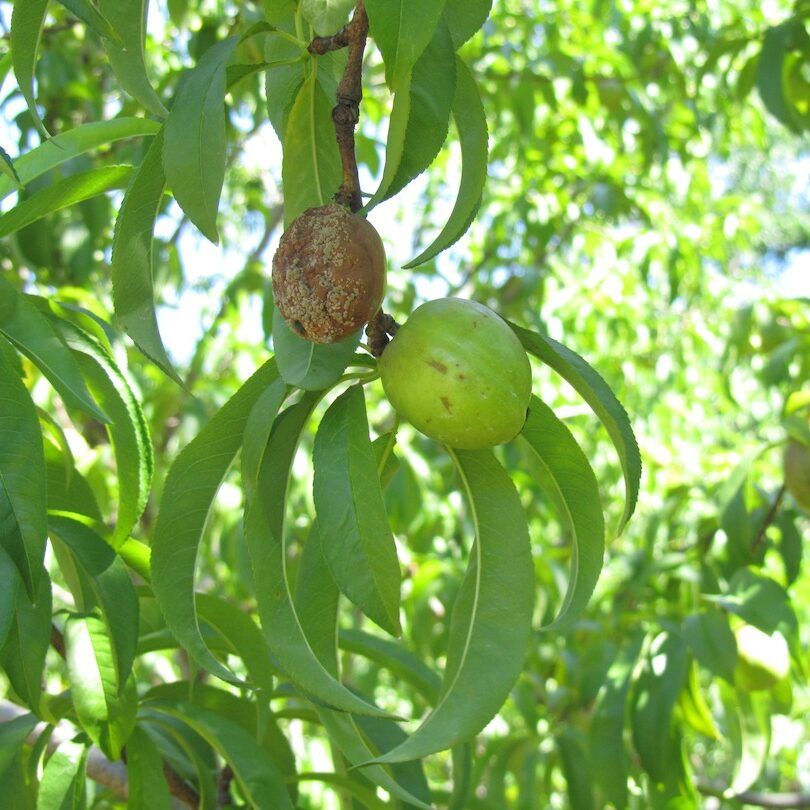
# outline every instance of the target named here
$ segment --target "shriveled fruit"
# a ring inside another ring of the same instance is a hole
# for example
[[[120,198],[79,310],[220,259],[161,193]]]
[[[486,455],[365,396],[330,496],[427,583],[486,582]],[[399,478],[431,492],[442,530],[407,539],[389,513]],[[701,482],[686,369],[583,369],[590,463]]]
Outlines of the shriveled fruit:
[[[791,439],[786,446],[784,456],[784,482],[787,489],[803,509],[810,511],[810,448],[795,440]]]
[[[778,632],[768,635],[752,625],[744,624],[735,631],[738,655],[734,675],[736,685],[746,691],[755,691],[769,689],[788,675],[790,667],[790,660],[788,646],[783,636]]]
[[[381,239],[372,225],[364,218],[337,203],[306,210],[285,230],[273,260],[272,283],[276,305],[291,328],[303,337],[317,343],[335,343],[355,333],[377,313],[382,302],[385,288],[385,254]]]
[[[425,303],[414,311],[386,348],[379,362],[383,387],[395,410],[427,436],[459,449],[481,449],[501,444],[515,437],[524,424],[531,393],[531,371],[528,357],[514,333],[496,313],[479,303],[456,298],[446,298]]]

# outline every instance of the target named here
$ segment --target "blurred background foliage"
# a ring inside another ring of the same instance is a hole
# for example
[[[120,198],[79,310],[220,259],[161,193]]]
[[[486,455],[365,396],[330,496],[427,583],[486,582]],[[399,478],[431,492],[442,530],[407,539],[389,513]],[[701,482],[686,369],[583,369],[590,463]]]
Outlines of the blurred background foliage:
[[[720,795],[729,787],[764,794],[810,791],[810,738],[806,651],[810,645],[810,575],[802,557],[810,522],[782,486],[782,452],[789,426],[801,432],[801,409],[810,393],[810,168],[805,128],[808,116],[807,6],[777,1],[496,0],[489,22],[462,50],[481,86],[490,128],[490,176],[477,221],[453,249],[411,272],[399,269],[443,226],[460,167],[453,138],[428,174],[370,215],[385,240],[390,259],[387,309],[401,321],[420,301],[449,294],[475,298],[512,320],[562,340],[599,370],[630,412],[645,464],[638,512],[624,533],[610,542],[605,571],[586,615],[569,634],[537,633],[521,679],[504,708],[475,744],[472,808],[595,807],[625,799],[632,806],[737,806]],[[142,396],[155,448],[157,481],[136,536],[149,542],[166,469],[177,453],[268,354],[272,303],[268,266],[280,233],[280,146],[269,121],[260,72],[236,84],[228,98],[229,165],[221,210],[222,247],[207,245],[168,198],[158,225],[155,280],[165,344],[189,390],[178,388],[115,331],[112,344]],[[469,523],[448,462],[437,445],[404,428],[400,441],[402,462],[385,496],[404,566],[405,642],[425,662],[440,665]],[[13,285],[110,317],[109,245],[120,196],[113,193],[52,215],[0,243],[0,266]],[[56,134],[87,122],[143,112],[116,84],[96,36],[54,3],[43,34],[37,96],[47,129]],[[172,98],[182,70],[231,29],[274,13],[275,1],[161,0],[150,5],[148,69],[161,98]],[[694,626],[716,614],[782,630],[791,647],[791,677],[774,690],[745,694],[724,679],[734,652],[699,651]],[[537,627],[552,615],[566,585],[570,544],[534,477],[528,452],[509,446],[510,462],[530,517],[539,597]],[[242,496],[235,471],[221,490],[200,558],[200,585],[251,610],[249,566],[240,540]],[[116,487],[114,457],[102,425],[82,416],[71,426],[46,383],[24,362],[37,403],[56,417],[103,516],[110,520]],[[598,424],[567,387],[537,367],[535,387],[575,433],[597,471],[611,527],[619,523],[622,489],[619,467]],[[389,104],[378,53],[368,48],[359,149],[364,184],[370,192],[380,171]],[[346,675],[388,707],[403,704],[411,716],[426,706],[413,688],[359,656],[346,658]],[[12,156],[32,148],[39,138],[4,58],[0,143]],[[305,717],[283,721],[303,770],[326,770],[329,753],[318,725]],[[139,689],[195,675],[182,653],[156,651],[136,662]],[[134,139],[76,158],[55,171],[67,175],[98,165],[140,161],[145,145]],[[291,533],[303,540],[312,515],[310,470],[301,454],[291,498]],[[774,104],[760,66],[775,38],[782,53],[789,116]],[[390,428],[393,414],[373,385],[372,428],[378,435]],[[303,785],[300,807],[330,807],[336,796],[319,785]],[[45,431],[50,475],[58,479],[63,453],[56,430]],[[653,786],[658,757],[681,761],[674,783]],[[426,767],[432,784],[448,786],[448,758],[435,756]],[[259,62],[264,56],[248,41],[239,61]],[[53,172],[30,184],[24,195],[54,181]],[[62,688],[54,657],[49,691]],[[0,6],[7,39],[10,3]],[[142,632],[148,628],[149,604],[143,603]],[[627,728],[608,721],[628,713]]]

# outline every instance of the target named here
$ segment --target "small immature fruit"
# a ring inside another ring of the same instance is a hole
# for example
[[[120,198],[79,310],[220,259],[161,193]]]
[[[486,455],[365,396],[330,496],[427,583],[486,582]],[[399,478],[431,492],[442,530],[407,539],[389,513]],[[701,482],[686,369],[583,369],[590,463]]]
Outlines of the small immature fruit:
[[[446,298],[425,303],[414,311],[386,348],[379,361],[382,385],[394,409],[424,434],[456,449],[479,449],[491,447],[512,440],[524,425],[531,392],[531,370],[527,354],[510,328],[496,313],[479,303],[455,298]]]
[[[786,445],[784,456],[784,481],[786,489],[790,492],[799,506],[810,512],[810,447],[792,439]]]
[[[285,230],[273,260],[272,283],[276,305],[291,328],[301,336],[317,343],[333,343],[348,337],[357,331],[377,313],[384,297],[386,260],[382,242],[376,230],[367,220],[339,204],[334,203],[305,211]]]
[[[772,688],[789,673],[790,661],[788,646],[783,636],[778,632],[768,635],[752,625],[744,624],[735,631],[738,654],[734,675],[736,685],[745,691],[758,691]]]

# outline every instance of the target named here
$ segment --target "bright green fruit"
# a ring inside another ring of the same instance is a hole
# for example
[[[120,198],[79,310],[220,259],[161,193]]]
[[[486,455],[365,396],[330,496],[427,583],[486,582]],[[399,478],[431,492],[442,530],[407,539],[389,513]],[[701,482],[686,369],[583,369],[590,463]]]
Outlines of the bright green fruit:
[[[446,298],[425,303],[414,311],[386,348],[379,362],[383,387],[395,410],[424,434],[456,449],[482,449],[504,443],[515,437],[524,424],[531,393],[531,370],[527,354],[508,325],[492,310],[478,303],[456,298]]]
[[[800,506],[810,512],[810,448],[794,440],[790,440],[785,450],[784,459],[784,478],[785,486]]]
[[[774,686],[788,674],[790,666],[789,651],[784,637],[777,632],[770,636],[755,627],[746,624],[738,628],[735,632],[738,654],[734,675],[736,685],[746,691],[768,690]]]

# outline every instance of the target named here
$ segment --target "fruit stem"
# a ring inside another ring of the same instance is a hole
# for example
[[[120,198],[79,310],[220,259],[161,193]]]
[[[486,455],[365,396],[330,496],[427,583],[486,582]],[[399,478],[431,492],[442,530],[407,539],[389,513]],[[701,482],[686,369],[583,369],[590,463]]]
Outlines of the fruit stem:
[[[344,47],[348,47],[348,60],[336,93],[337,103],[331,112],[341,159],[343,174],[342,183],[334,198],[336,202],[348,206],[354,214],[362,208],[362,200],[356,156],[354,132],[359,119],[359,106],[362,99],[362,65],[369,24],[363,0],[358,0],[352,19],[342,30],[330,37],[316,37],[307,48],[312,55],[320,55]]]

